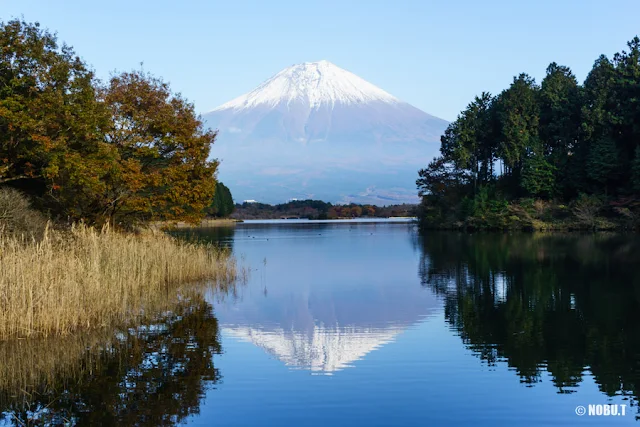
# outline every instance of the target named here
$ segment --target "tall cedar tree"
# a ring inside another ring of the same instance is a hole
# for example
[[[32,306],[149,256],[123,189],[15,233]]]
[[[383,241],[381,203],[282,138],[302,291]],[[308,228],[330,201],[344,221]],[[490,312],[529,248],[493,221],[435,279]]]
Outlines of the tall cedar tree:
[[[492,98],[489,93],[483,92],[480,96],[475,98],[459,116],[456,121],[450,124],[441,139],[441,152],[445,158],[453,162],[457,168],[465,171],[474,194],[479,186],[491,181],[493,174],[493,164],[495,148],[493,141],[491,108]]]
[[[613,131],[611,135],[615,137],[616,146],[620,157],[619,161],[620,173],[624,178],[625,190],[629,189],[631,181],[631,164],[637,144],[640,140],[640,38],[636,37],[627,43],[628,50],[614,55],[613,62],[616,71],[613,83],[613,97],[616,101],[615,106],[615,120],[612,124]]]
[[[575,77],[569,68],[552,62],[546,70],[546,75],[541,84],[539,100],[540,106],[540,117],[539,132],[544,155],[556,173],[557,187],[561,195],[568,195],[575,194],[577,183],[573,180],[575,165],[569,163],[576,158],[573,154],[580,137],[581,123],[581,89]]]
[[[235,207],[231,193],[229,189],[221,182],[216,183],[216,188],[212,203],[208,210],[208,213],[213,216],[223,218],[227,217],[233,213]]]
[[[506,168],[506,175],[511,178],[510,190],[513,194],[517,194],[521,173],[522,163],[525,158],[538,143],[539,139],[538,131],[539,127],[539,121],[538,88],[532,78],[525,74],[520,74],[513,82],[510,87],[500,94],[497,101],[497,108],[499,120],[500,132],[499,152]]]

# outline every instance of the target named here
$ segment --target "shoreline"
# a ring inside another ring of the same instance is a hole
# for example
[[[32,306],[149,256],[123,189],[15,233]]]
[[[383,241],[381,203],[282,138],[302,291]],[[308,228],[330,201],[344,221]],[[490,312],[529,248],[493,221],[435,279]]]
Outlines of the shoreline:
[[[525,233],[544,232],[575,233],[606,232],[618,232],[616,233],[627,232],[636,233],[640,232],[638,228],[631,227],[618,224],[608,223],[603,225],[587,226],[573,223],[569,224],[551,224],[519,225],[503,227],[499,227],[483,225],[465,224],[425,224],[418,220],[420,229],[426,231],[447,231],[470,232],[492,232],[496,233],[501,232],[521,232]]]
[[[156,221],[146,224],[142,227],[143,229],[158,230],[186,229],[191,228],[221,227],[226,227],[235,226],[235,224],[244,222],[244,220],[223,218],[225,219],[204,219],[199,222],[194,224],[182,221]]]
[[[591,232],[600,231],[611,232],[640,231],[640,218],[635,205],[626,200],[625,205],[611,201],[605,201],[594,198],[583,198],[568,202],[522,199],[514,202],[496,201],[475,206],[475,202],[465,210],[464,204],[458,206],[438,207],[423,203],[420,214],[419,224],[422,229],[481,231],[522,231],[526,232],[543,231],[576,232]]]
[[[167,231],[181,229],[194,229],[205,228],[228,227],[234,227],[238,224],[257,224],[261,223],[268,224],[297,224],[320,223],[373,223],[377,222],[416,223],[419,221],[419,217],[360,217],[358,218],[345,218],[323,219],[299,218],[291,218],[287,219],[281,218],[263,218],[241,219],[226,219],[204,220],[199,223],[193,224],[182,222],[157,222],[146,225],[144,228],[156,231]]]
[[[251,219],[243,220],[243,223],[248,224],[321,224],[356,223],[405,223],[409,224],[418,222],[418,217],[390,217],[388,218],[349,218],[327,219],[309,219],[305,218],[293,219],[275,219],[271,218],[263,219]]]

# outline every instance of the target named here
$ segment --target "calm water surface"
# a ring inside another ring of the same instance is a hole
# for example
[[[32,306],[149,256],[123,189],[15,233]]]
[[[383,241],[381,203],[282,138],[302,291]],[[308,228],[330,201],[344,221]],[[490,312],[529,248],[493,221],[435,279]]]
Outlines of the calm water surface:
[[[92,425],[167,425],[174,424],[240,426],[273,425],[313,426],[540,425],[639,425],[637,401],[640,384],[640,240],[636,235],[508,234],[418,233],[413,224],[402,222],[307,222],[309,221],[247,221],[234,227],[181,232],[185,238],[209,241],[229,247],[250,270],[249,281],[230,294],[212,293],[119,337],[117,343],[74,362],[92,370],[66,381],[64,371],[25,406],[8,387],[0,388],[0,407],[9,423],[20,425],[19,420],[34,419]],[[575,415],[576,406],[611,403],[626,405],[626,416],[600,417]],[[24,351],[0,347],[0,356]],[[64,343],[66,349],[87,343]]]

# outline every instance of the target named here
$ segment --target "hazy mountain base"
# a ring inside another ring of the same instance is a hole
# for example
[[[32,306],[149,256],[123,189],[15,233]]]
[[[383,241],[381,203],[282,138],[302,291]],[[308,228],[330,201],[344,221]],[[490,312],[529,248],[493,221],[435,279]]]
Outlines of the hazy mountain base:
[[[263,105],[239,110],[229,109],[207,113],[202,117],[212,129],[218,129],[222,135],[227,134],[240,141],[249,140],[255,142],[268,139],[301,142],[308,141],[353,141],[364,139],[370,143],[377,140],[389,143],[407,141],[437,141],[448,124],[445,120],[429,115],[408,104],[399,102],[392,104],[381,102],[369,102],[361,104],[324,104],[312,106],[301,100],[296,103],[282,102],[276,105]]]
[[[429,160],[437,150],[437,145],[423,142],[407,143],[381,143],[360,141],[342,142],[318,142],[304,143],[269,141],[257,143],[235,140],[222,136],[216,144],[215,153],[221,161],[218,177],[230,188],[236,202],[251,200],[267,203],[281,203],[293,198],[300,199],[319,199],[335,203],[363,203],[383,205],[419,202],[415,187],[415,171]]]

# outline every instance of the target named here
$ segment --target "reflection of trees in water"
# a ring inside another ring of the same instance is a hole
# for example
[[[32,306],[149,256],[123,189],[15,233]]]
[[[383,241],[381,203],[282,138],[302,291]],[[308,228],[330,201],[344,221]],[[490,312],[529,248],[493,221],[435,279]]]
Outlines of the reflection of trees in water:
[[[628,395],[637,402],[640,380],[640,240],[636,236],[596,235],[560,235],[429,233],[420,239],[423,250],[419,273],[423,286],[428,286],[444,297],[446,318],[459,333],[466,344],[491,365],[502,359],[517,371],[523,382],[530,384],[540,381],[542,370],[548,370],[560,392],[572,392],[582,379],[583,369],[589,368],[602,391],[610,396],[618,394]]]
[[[147,425],[152,426],[173,425],[198,412],[200,403],[207,389],[217,383],[221,377],[213,362],[213,355],[221,352],[217,320],[213,315],[211,305],[199,297],[180,303],[175,310],[137,328],[126,331],[99,348],[85,349],[91,339],[70,338],[31,345],[14,343],[0,349],[0,354],[14,365],[0,372],[0,412],[4,412],[16,425]],[[49,352],[45,356],[37,352]]]

